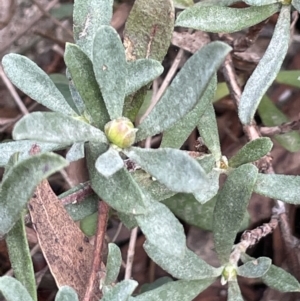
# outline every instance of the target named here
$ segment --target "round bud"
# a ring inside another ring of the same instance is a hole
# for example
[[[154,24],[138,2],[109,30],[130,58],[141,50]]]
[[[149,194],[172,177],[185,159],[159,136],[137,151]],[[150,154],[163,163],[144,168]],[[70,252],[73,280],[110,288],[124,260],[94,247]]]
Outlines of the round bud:
[[[120,118],[115,119],[107,123],[104,128],[105,133],[109,141],[113,144],[123,149],[124,148],[130,147],[134,142],[136,137],[136,133],[138,129],[135,129],[133,124],[128,118],[124,117],[120,117]]]

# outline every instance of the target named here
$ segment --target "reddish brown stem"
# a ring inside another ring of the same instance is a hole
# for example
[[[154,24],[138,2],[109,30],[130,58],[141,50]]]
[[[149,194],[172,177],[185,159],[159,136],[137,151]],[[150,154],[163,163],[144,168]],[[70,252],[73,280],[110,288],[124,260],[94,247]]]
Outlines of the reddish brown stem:
[[[98,216],[97,231],[95,239],[93,258],[92,266],[87,288],[85,294],[83,301],[87,301],[94,300],[95,295],[95,291],[99,288],[99,278],[98,276],[100,271],[102,259],[102,251],[104,243],[108,217],[109,211],[109,206],[103,201],[99,201],[98,210]]]

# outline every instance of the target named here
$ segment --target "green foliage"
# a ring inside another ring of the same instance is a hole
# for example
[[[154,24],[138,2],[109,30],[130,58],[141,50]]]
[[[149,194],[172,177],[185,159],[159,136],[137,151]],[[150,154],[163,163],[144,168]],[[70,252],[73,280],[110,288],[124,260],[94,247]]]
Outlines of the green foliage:
[[[2,236],[10,231],[19,218],[24,207],[29,200],[38,184],[52,174],[66,166],[69,163],[61,157],[55,154],[47,153],[44,154],[36,155],[17,163],[12,167],[10,168],[1,184],[0,197],[0,205],[1,209],[0,214],[0,236]]]
[[[225,7],[226,6],[210,5],[205,6],[201,5],[196,5],[185,10],[178,16],[175,26],[179,26],[186,27],[209,32],[219,33],[224,32],[229,33],[239,31],[261,22],[271,16],[278,11],[280,6],[277,4],[273,4],[262,7],[254,7],[256,6],[241,9]],[[218,22],[215,22],[217,18]]]
[[[65,158],[70,162],[86,157],[89,179],[93,192],[82,200],[65,206],[70,216],[80,223],[82,231],[88,235],[95,234],[98,217],[97,206],[100,198],[110,206],[128,228],[139,227],[146,238],[144,249],[153,261],[179,281],[173,281],[170,277],[149,285],[136,296],[131,296],[139,283],[133,280],[117,281],[122,259],[119,247],[114,244],[108,244],[107,272],[99,282],[104,301],[149,300],[191,300],[221,276],[221,283],[228,282],[228,300],[244,300],[236,277],[259,278],[270,287],[286,292],[300,291],[300,284],[295,278],[280,268],[271,265],[271,259],[263,257],[257,259],[249,258],[234,245],[237,233],[247,227],[249,218],[247,206],[253,192],[294,204],[300,204],[300,176],[262,174],[253,163],[269,153],[273,145],[270,138],[259,138],[245,144],[228,162],[222,154],[217,122],[213,102],[228,94],[228,87],[217,83],[217,71],[232,48],[224,42],[214,41],[202,47],[185,62],[159,101],[140,124],[133,125],[142,104],[147,102],[145,96],[152,83],[163,71],[162,62],[169,47],[174,25],[174,6],[185,10],[178,15],[176,25],[217,33],[230,33],[254,26],[280,11],[272,39],[264,55],[248,80],[242,94],[238,110],[241,122],[246,127],[252,124],[257,108],[265,126],[277,125],[288,120],[264,94],[273,81],[299,87],[299,72],[278,72],[288,49],[290,34],[290,5],[274,0],[246,0],[247,8],[229,8],[236,0],[206,0],[196,4],[190,0],[136,0],[126,22],[123,43],[115,29],[110,25],[113,1],[95,0],[75,0],[73,16],[75,44],[67,43],[64,57],[67,68],[67,77],[60,75],[49,76],[26,57],[16,54],[7,54],[2,61],[4,71],[13,83],[26,94],[54,112],[35,112],[27,115],[17,122],[13,131],[13,141],[0,144],[0,166],[7,167],[0,186],[0,236],[5,235],[10,257],[16,278],[0,277],[0,291],[7,300],[35,301],[37,297],[33,270],[24,229],[24,209],[39,183],[68,164],[62,157],[49,152],[69,148]],[[187,223],[213,232],[216,252],[221,262],[221,267],[214,267],[187,248],[184,229],[177,216]],[[179,149],[196,127],[209,154],[188,152]],[[274,138],[290,151],[299,151],[300,135],[294,132]],[[157,134],[164,134],[159,149],[142,148],[141,144],[131,145]],[[55,301],[79,300],[75,288],[61,286]],[[86,183],[68,190],[59,199],[79,193]],[[219,179],[221,174],[226,174],[227,178],[220,188]],[[299,0],[293,0],[292,5],[299,10]],[[39,149],[39,154],[31,155],[32,148]],[[245,264],[237,266],[240,256]],[[234,257],[238,251],[238,260]]]
[[[255,183],[258,175],[258,171],[256,167],[251,164],[245,164],[232,171],[229,175],[224,185],[218,194],[213,217],[213,229],[215,245],[215,248],[221,262],[227,264],[236,235],[240,228],[247,209],[248,203],[254,188]]]
[[[214,42],[205,46],[195,53],[186,63],[174,79],[169,87],[162,97],[159,102],[141,124],[139,125],[137,135],[137,141],[164,131],[174,124],[195,107],[199,99],[203,94],[211,79],[222,62],[231,49],[229,46],[221,42]]]
[[[239,118],[243,124],[250,124],[261,99],[276,77],[279,70],[286,55],[288,49],[290,37],[290,6],[282,6],[276,26],[270,43],[263,57],[247,82],[240,101],[239,110]],[[259,6],[258,9],[262,9]]]
[[[2,64],[5,72],[11,81],[22,91],[33,99],[45,106],[51,110],[69,115],[76,115],[76,114],[66,101],[64,97],[56,87],[52,80],[48,76],[44,71],[40,69],[37,65],[27,58],[23,56],[16,54],[9,54],[4,56],[2,60]]]
[[[243,164],[253,162],[268,154],[271,150],[273,146],[273,144],[269,138],[259,138],[249,142],[240,149],[237,154],[230,158],[229,162],[228,162],[230,167],[237,167]]]

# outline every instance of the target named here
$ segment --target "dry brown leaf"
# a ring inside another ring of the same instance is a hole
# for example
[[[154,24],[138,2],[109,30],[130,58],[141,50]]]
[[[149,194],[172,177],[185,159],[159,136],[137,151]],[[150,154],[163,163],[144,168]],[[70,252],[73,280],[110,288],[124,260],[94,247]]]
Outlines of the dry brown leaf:
[[[65,210],[61,202],[53,192],[48,182],[45,179],[37,188],[33,196],[28,205],[32,221],[38,236],[39,243],[49,267],[58,287],[65,285],[72,286],[77,292],[81,301],[83,298],[90,274],[92,262],[93,250],[93,246],[89,243],[89,239],[83,234]],[[99,289],[95,287],[95,300],[99,300]]]

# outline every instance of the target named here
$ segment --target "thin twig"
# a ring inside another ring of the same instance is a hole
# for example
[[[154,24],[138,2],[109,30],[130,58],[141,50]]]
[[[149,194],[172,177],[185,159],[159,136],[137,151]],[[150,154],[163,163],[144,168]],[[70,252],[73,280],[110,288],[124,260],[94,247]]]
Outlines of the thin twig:
[[[20,110],[24,115],[29,114],[29,112],[19,96],[15,88],[10,81],[4,72],[4,71],[1,65],[0,66],[0,76],[10,93],[11,94]]]
[[[5,19],[1,21],[0,22],[0,30],[1,30],[7,26],[13,17],[16,9],[16,0],[10,0],[10,6],[8,10],[8,13]]]
[[[141,117],[140,122],[141,123],[152,110],[161,97],[164,93],[166,89],[170,83],[173,77],[176,72],[184,54],[184,50],[182,49],[180,49],[177,54],[176,58],[175,58],[173,63],[170,69],[163,82],[155,96],[155,98],[153,98],[150,105],[147,109],[144,115]]]
[[[0,53],[3,52],[9,48],[12,43],[13,43],[26,34],[26,32],[32,28],[43,16],[43,14],[37,12],[36,16],[32,19],[28,25],[21,30],[10,40],[5,44],[3,43],[1,44]],[[48,11],[54,7],[59,1],[60,0],[54,0],[46,6],[45,11]]]
[[[99,285],[99,281],[98,276],[101,268],[102,256],[102,251],[104,243],[109,211],[109,206],[103,201],[99,201],[98,208],[98,214],[97,231],[95,239],[93,258],[92,266],[90,276],[85,294],[83,301],[88,301],[93,300],[95,294],[95,290]]]
[[[137,236],[138,231],[138,227],[137,227],[133,229],[132,229],[130,237],[129,246],[127,254],[127,259],[126,264],[125,275],[124,279],[131,279],[133,261],[134,261],[135,248]]]
[[[271,137],[275,135],[283,134],[296,130],[300,130],[300,120],[297,120],[295,121],[284,123],[283,124],[271,127],[260,127],[260,131],[263,136],[266,136]]]
[[[59,21],[54,17],[45,9],[43,7],[37,0],[32,0],[34,3],[45,16],[47,17],[55,24],[59,27],[63,29],[69,36],[73,38],[73,32],[67,28]]]
[[[123,225],[123,224],[121,221],[118,226],[117,230],[114,236],[111,241],[113,244],[115,242],[119,235],[122,229]]]
[[[91,187],[91,184],[88,182],[81,184],[82,186],[83,187],[79,190],[67,196],[62,198],[61,201],[64,204],[62,205],[66,205],[74,203],[79,203],[83,201],[86,197],[91,195],[95,193],[94,192]]]

